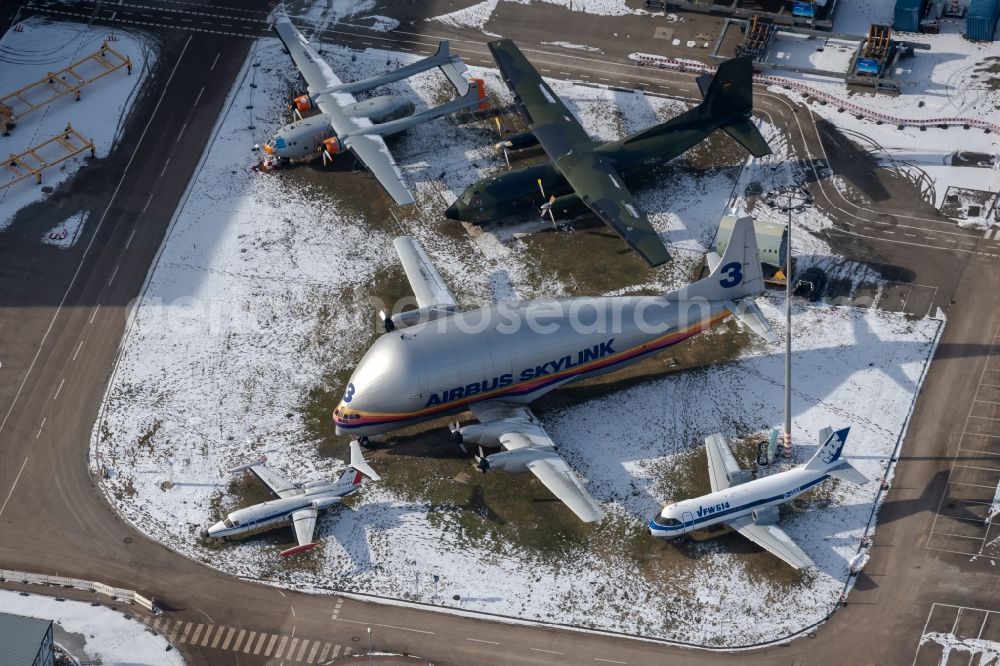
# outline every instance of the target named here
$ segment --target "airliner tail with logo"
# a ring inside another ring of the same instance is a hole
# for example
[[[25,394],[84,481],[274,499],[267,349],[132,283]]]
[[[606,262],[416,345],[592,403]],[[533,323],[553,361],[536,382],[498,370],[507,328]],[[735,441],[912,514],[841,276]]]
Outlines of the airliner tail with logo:
[[[831,477],[861,485],[870,481],[841,456],[849,431],[849,427],[833,432],[831,428],[824,428],[819,434],[820,447],[808,462],[786,471],[751,480],[749,471],[740,469],[731,451],[719,433],[711,435],[705,439],[711,494],[667,505],[648,525],[652,536],[672,539],[722,522],[798,570],[814,566],[812,559],[777,525],[780,506]]]

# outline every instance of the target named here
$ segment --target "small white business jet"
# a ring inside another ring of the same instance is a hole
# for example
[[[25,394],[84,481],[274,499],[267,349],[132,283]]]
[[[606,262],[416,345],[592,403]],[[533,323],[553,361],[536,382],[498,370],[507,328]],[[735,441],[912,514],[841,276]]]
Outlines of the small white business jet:
[[[221,539],[238,538],[265,531],[291,523],[294,529],[298,545],[281,552],[282,557],[308,551],[319,544],[312,541],[315,525],[319,511],[331,508],[340,503],[342,498],[355,492],[360,488],[365,477],[379,482],[380,478],[364,459],[358,441],[352,440],[350,446],[350,464],[335,482],[321,480],[295,484],[285,480],[265,465],[266,458],[228,470],[234,474],[248,469],[280,498],[237,510],[229,514],[226,519],[217,523],[208,529],[204,536]]]
[[[870,481],[841,456],[850,427],[833,432],[831,428],[824,428],[819,434],[820,448],[808,462],[786,471],[750,481],[750,471],[740,469],[730,449],[720,434],[709,435],[705,441],[712,494],[667,505],[648,525],[653,537],[673,538],[720,523],[725,524],[798,570],[813,566],[813,562],[789,536],[776,525],[779,518],[779,505],[786,503],[830,477],[861,485]]]

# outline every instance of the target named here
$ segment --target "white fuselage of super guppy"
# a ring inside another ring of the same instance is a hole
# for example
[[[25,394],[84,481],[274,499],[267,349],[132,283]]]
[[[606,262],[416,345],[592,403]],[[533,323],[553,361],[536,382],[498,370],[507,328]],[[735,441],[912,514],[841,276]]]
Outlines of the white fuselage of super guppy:
[[[678,536],[751,514],[756,519],[765,510],[789,501],[822,482],[829,476],[826,469],[807,469],[803,465],[787,471],[774,474],[694,498],[667,505],[648,526],[654,536],[668,538]]]

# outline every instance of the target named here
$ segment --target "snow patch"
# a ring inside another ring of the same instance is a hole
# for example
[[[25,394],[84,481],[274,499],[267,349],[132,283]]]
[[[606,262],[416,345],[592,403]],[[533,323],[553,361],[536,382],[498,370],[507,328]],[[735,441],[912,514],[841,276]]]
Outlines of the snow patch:
[[[66,219],[64,222],[50,230],[43,235],[41,240],[45,244],[51,245],[65,249],[71,247],[75,244],[84,225],[89,215],[89,211],[81,211]]]

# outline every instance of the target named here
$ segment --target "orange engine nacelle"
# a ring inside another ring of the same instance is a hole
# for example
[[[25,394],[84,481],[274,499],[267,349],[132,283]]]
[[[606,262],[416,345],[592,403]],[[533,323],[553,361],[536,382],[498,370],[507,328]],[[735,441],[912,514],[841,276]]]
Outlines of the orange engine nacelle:
[[[313,108],[313,103],[311,97],[308,95],[302,95],[293,99],[293,106],[301,113],[305,113],[311,111]]]
[[[479,100],[481,100],[478,106],[478,110],[485,110],[489,108],[489,103],[486,98],[484,80],[480,78],[472,78],[471,80],[476,86]]]
[[[331,155],[331,156],[345,151],[346,147],[341,142],[338,137],[332,137],[323,140],[322,144],[325,151]]]

